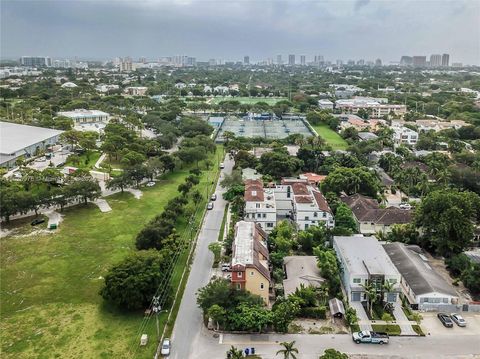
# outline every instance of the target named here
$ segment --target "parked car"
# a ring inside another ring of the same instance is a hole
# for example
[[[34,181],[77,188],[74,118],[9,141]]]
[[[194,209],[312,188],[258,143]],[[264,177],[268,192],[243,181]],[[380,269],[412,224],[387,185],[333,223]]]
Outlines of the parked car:
[[[148,187],[152,187],[157,183],[150,181],[152,182],[149,182],[145,185]]]
[[[220,169],[224,169],[225,168],[224,163],[220,163]]]
[[[438,313],[437,316],[440,321],[441,321],[444,326],[448,328],[452,328],[453,326],[453,322],[451,318],[446,314],[444,313]]]
[[[207,206],[207,210],[212,210],[214,206],[213,203],[214,202],[209,202]]]
[[[171,343],[169,338],[165,338],[162,343],[161,351],[161,355],[166,356],[168,356],[170,353],[171,347]]]
[[[405,210],[409,210],[413,207],[408,203],[401,203],[399,207],[401,209]]]
[[[35,226],[37,225],[45,222],[45,219],[41,218],[37,218],[35,219],[31,222],[31,226]]]
[[[467,324],[464,318],[460,315],[456,313],[454,313],[450,315],[451,319],[460,327],[466,327],[466,323]]]
[[[214,192],[211,196],[211,200],[214,201],[217,199],[217,196]]]
[[[221,270],[224,271],[230,271],[231,267],[229,263],[224,263],[223,265],[222,263]]]
[[[389,337],[387,333],[368,331],[362,331],[358,332],[352,333],[352,338],[354,342],[358,344],[362,343],[366,343],[381,344],[381,345],[386,344],[389,342]]]

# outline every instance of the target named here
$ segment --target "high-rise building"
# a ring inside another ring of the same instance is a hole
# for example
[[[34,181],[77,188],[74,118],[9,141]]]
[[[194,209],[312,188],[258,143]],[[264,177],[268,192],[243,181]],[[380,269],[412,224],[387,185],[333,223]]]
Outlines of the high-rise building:
[[[316,64],[320,64],[324,63],[324,59],[323,55],[315,55],[314,61]]]
[[[302,66],[305,66],[306,64],[306,57],[305,55],[301,55],[300,58],[300,62]]]
[[[342,66],[343,65],[343,61],[341,59],[337,59],[336,61],[336,65],[338,66]]]
[[[290,54],[288,58],[288,64],[291,66],[295,65],[295,56],[294,54]]]
[[[361,59],[357,61],[357,65],[363,66],[364,64],[365,66],[365,60],[363,59]]]
[[[122,72],[129,72],[133,70],[133,68],[132,59],[129,57],[125,57],[127,58],[120,59],[119,67],[119,71]]]
[[[442,61],[441,65],[445,67],[448,67],[449,65],[449,54],[443,54],[442,57]]]
[[[51,67],[52,65],[52,61],[50,57],[38,57],[26,56],[22,56],[20,60],[20,62],[22,66],[31,67]]]
[[[277,63],[278,65],[282,65],[283,63],[282,59],[282,55],[277,55]]]
[[[442,65],[442,56],[439,54],[432,54],[430,57],[430,66],[433,67],[437,67]]]
[[[70,60],[66,59],[64,60],[54,60],[53,63],[53,67],[58,68],[68,68],[73,67],[70,62]]]
[[[413,58],[410,56],[402,56],[400,61],[400,65],[403,66],[411,66],[413,63]]]
[[[217,63],[216,59],[209,59],[209,66],[215,66]]]
[[[427,63],[426,58],[426,56],[413,56],[412,60],[413,66],[418,67],[425,67]]]
[[[349,59],[347,63],[350,67],[351,66],[355,65],[355,61],[351,59],[350,60]]]
[[[147,63],[147,61],[146,57],[140,57],[139,59],[139,63],[143,63],[143,64]]]
[[[382,66],[382,60],[379,58],[378,57],[375,61],[375,66],[379,66],[378,67]]]
[[[244,56],[243,64],[245,65],[249,65],[249,56]]]
[[[196,59],[195,57],[191,57],[184,55],[176,55],[178,56],[174,56],[172,60],[174,66],[180,67],[184,67],[195,66],[196,64]]]

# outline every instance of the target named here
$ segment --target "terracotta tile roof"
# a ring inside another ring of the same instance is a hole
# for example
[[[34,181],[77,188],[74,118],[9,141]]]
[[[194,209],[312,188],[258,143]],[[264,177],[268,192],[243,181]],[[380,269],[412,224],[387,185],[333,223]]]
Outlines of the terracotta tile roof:
[[[295,201],[298,203],[313,203],[313,200],[311,196],[309,195],[296,195],[295,197]]]
[[[308,195],[310,194],[307,187],[305,183],[293,183],[292,186],[293,193],[296,195]]]
[[[317,203],[318,208],[323,211],[326,212],[332,213],[332,212],[328,204],[328,203],[323,195],[320,191],[313,190],[312,193]]]
[[[304,173],[299,176],[304,176],[310,184],[317,184],[323,181],[328,176],[324,175],[319,175],[315,173]]]
[[[245,196],[244,194],[245,201],[254,202],[263,202],[264,200],[264,193],[263,184],[262,180],[255,180],[249,179],[245,181]]]

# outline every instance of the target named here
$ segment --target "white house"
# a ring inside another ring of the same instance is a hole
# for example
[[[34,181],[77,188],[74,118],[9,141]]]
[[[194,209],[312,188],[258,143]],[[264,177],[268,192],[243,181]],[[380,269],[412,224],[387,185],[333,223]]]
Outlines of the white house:
[[[392,124],[391,128],[393,129],[394,133],[393,135],[394,143],[398,145],[403,144],[414,146],[418,141],[419,136],[417,132],[413,130],[402,125],[401,122],[397,122],[393,121]]]
[[[428,262],[428,258],[422,254],[422,250],[417,246],[408,246],[402,243],[396,242],[384,244],[383,247],[401,275],[401,280],[400,282],[402,291],[408,301],[416,310],[418,306],[426,305],[435,306],[443,304],[457,304],[459,297],[454,288],[449,284],[445,280]]]
[[[400,289],[400,284],[401,276],[382,246],[375,237],[365,237],[358,235],[354,236],[334,236],[333,243],[333,247],[336,253],[341,269],[341,278],[349,301],[359,302],[368,300],[363,286],[368,285],[372,285],[378,292],[382,292],[386,301],[391,302],[397,302]],[[384,286],[387,281],[393,285],[393,292],[384,293]]]
[[[333,102],[327,99],[321,99],[318,101],[318,105],[320,109],[322,109],[333,110],[334,104]]]
[[[274,188],[263,188],[263,183],[261,179],[247,179],[245,182],[245,221],[253,221],[259,224],[264,231],[269,232],[275,227],[277,220],[275,197]]]
[[[65,111],[56,113],[59,116],[64,116],[72,119],[75,125],[79,124],[90,123],[105,123],[109,121],[109,114],[102,111],[96,110],[76,109],[72,111]]]

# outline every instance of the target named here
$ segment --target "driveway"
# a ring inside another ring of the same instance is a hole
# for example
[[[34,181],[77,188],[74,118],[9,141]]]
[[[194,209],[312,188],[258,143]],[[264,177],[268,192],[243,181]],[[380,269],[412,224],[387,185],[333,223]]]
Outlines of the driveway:
[[[467,323],[467,328],[458,327],[455,323],[453,328],[447,328],[443,326],[443,325],[437,317],[438,312],[427,312],[425,313],[421,313],[423,319],[421,323],[421,326],[426,335],[437,336],[447,336],[451,337],[462,336],[477,336],[477,343],[480,349],[480,313],[460,312],[459,314],[463,316]]]
[[[213,261],[213,255],[208,249],[208,245],[218,239],[223,218],[224,210],[227,202],[223,198],[224,189],[217,183],[216,189],[217,197],[214,208],[206,213],[197,241],[194,258],[186,286],[175,323],[172,336],[172,350],[170,358],[175,359],[188,359],[192,353],[198,351],[199,336],[204,326],[201,311],[196,302],[196,294],[198,290],[209,282]],[[225,167],[222,171],[222,174],[230,174],[233,167],[233,161],[229,160],[227,155],[224,162]],[[203,358],[206,358],[204,351]],[[213,358],[215,356],[207,356]]]
[[[356,310],[357,316],[359,320],[359,325],[361,330],[367,330],[371,331],[372,329],[370,322],[370,320],[367,315],[366,311],[361,302],[357,301],[350,301],[350,306]]]
[[[402,309],[402,306],[400,301],[398,301],[394,303],[394,309],[393,313],[397,323],[400,326],[401,330],[401,335],[410,335],[415,336],[417,335],[415,331],[413,329],[408,319]]]

